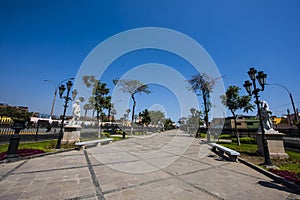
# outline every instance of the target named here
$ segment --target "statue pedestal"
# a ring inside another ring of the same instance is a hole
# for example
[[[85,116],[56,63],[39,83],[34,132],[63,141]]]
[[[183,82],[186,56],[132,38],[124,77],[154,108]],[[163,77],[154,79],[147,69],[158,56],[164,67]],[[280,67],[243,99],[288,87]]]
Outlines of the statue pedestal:
[[[64,128],[64,133],[62,141],[62,143],[71,143],[80,141],[80,136],[81,128],[83,128],[79,125],[66,125]]]
[[[268,147],[271,159],[272,158],[280,158],[282,159],[290,157],[286,153],[284,148],[283,137],[286,135],[278,132],[279,131],[271,130],[265,130],[266,138],[267,136]],[[261,132],[258,132],[256,138],[257,143],[258,147],[258,154],[262,155],[264,156],[263,152],[262,136]]]

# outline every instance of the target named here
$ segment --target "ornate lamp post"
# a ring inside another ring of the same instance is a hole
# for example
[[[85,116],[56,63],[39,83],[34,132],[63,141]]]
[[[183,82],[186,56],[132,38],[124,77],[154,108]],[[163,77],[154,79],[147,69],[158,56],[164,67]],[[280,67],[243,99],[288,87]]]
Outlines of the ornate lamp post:
[[[254,95],[256,100],[255,99],[255,103],[257,106],[260,124],[262,136],[262,140],[264,155],[265,163],[263,164],[268,165],[272,165],[269,152],[267,139],[265,133],[262,120],[260,103],[259,98],[259,93],[260,91],[264,91],[264,86],[265,88],[267,74],[266,74],[262,71],[261,71],[257,73],[257,70],[253,68],[250,68],[249,72],[248,70],[248,74],[251,80],[252,80],[252,84],[250,81],[245,81],[244,85],[243,85],[249,94],[250,96]],[[260,84],[261,88],[257,88],[256,85],[256,78],[259,84]],[[253,84],[253,89],[252,91],[252,86]]]
[[[53,84],[54,88],[55,88],[54,93],[52,104],[50,114],[51,119],[52,119],[54,108],[56,98],[57,94],[58,87],[55,82],[54,82],[50,80],[44,80],[45,82],[49,82]],[[60,82],[58,85],[60,85],[64,82],[68,80],[72,80],[75,78],[69,78],[67,79],[66,79]]]
[[[67,89],[67,95],[63,97],[62,96],[66,88],[64,85],[61,85],[59,88],[59,92],[60,98],[64,98],[65,100],[64,109],[62,119],[60,130],[58,136],[57,144],[56,145],[56,149],[60,149],[61,145],[61,141],[63,137],[64,132],[63,132],[65,116],[66,114],[66,109],[68,106],[68,101],[72,99],[69,96],[72,85],[73,85],[71,81],[69,81],[66,83]]]

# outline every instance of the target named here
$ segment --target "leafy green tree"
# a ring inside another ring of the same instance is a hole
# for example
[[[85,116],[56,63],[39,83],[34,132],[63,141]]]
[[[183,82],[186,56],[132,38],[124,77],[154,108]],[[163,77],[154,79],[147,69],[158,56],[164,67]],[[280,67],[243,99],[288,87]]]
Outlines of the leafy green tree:
[[[84,117],[88,116],[87,115],[88,110],[91,110],[92,108],[90,103],[87,103],[83,105],[84,113]]]
[[[183,117],[179,118],[178,122],[180,125],[181,126],[185,127],[188,119],[187,117]]]
[[[132,111],[128,108],[127,110],[126,108],[126,112],[128,118],[130,112]]]
[[[117,113],[116,108],[115,110],[113,103],[111,107],[110,113],[112,117],[113,121],[115,121],[114,117]]]
[[[217,79],[213,79],[213,78],[204,73],[201,74],[193,75],[191,79],[187,81],[191,84],[191,88],[197,95],[201,95],[203,100],[204,108],[204,119],[207,129],[209,125],[209,118],[208,116],[211,109],[211,102],[210,95],[212,91],[214,86]],[[199,131],[198,129],[196,136],[197,138],[199,135]],[[210,141],[210,136],[208,131],[208,141]]]
[[[31,114],[28,112],[26,110],[11,106],[3,106],[5,107],[0,107],[0,116],[3,116],[12,118],[13,120],[15,119],[29,121]]]
[[[154,111],[150,110],[149,113],[151,120],[151,124],[156,126],[160,124],[163,124],[165,120],[165,114],[161,111]]]
[[[195,138],[196,137],[199,137],[200,127],[200,126],[204,124],[202,117],[203,117],[202,112],[194,108],[192,108],[190,109],[191,115],[188,119],[187,117],[186,124],[187,127],[195,128],[197,129],[196,134]]]
[[[108,96],[109,90],[110,89],[106,87],[106,83],[103,83],[99,81],[98,80],[94,88],[93,95],[94,93],[95,103],[95,109],[97,113],[97,119],[99,120],[100,115],[101,116],[103,122],[104,113],[103,112],[104,109],[109,109],[111,106],[111,96]]]
[[[78,97],[78,99],[80,102],[84,102],[85,100],[85,98],[81,96],[82,97]]]
[[[149,112],[146,108],[145,110],[139,113],[139,116],[140,122],[142,125],[142,127],[146,126],[148,129],[148,127],[151,122],[151,120]],[[146,132],[148,131],[147,129]]]
[[[89,88],[94,87],[95,83],[98,81],[95,76],[92,76],[86,75],[82,77],[83,81],[87,88]]]
[[[97,83],[97,79],[93,76],[86,75],[82,77],[84,83],[87,88],[91,88],[91,95],[88,100],[88,102],[84,105],[85,115],[86,116],[88,110],[92,110],[92,117],[94,117],[95,109],[95,99],[93,95],[93,92],[95,87]]]
[[[236,113],[237,110],[243,109],[243,113],[244,112],[252,111],[254,107],[255,106],[250,103],[251,97],[248,95],[240,96],[240,93],[239,95],[240,88],[237,86],[230,85],[226,91],[225,95],[221,95],[220,97],[222,101],[222,105],[223,103],[231,112],[233,116],[234,120],[235,128],[235,132],[237,137],[238,145],[240,145],[240,141],[239,134],[237,129],[237,125],[236,118],[237,118]]]
[[[91,88],[91,96],[89,99],[88,103],[84,105],[85,113],[86,116],[87,110],[93,109],[93,113],[92,115],[94,118],[94,114],[96,110],[96,116],[99,121],[101,115],[102,120],[103,122],[104,115],[103,110],[105,109],[109,109],[110,107],[111,102],[111,98],[108,94],[110,89],[106,87],[106,83],[102,83],[99,79],[98,81],[95,76],[90,76],[87,75],[83,76],[83,81],[87,88]]]
[[[93,96],[89,97],[89,98],[88,102],[90,110],[92,110],[92,116],[94,119],[95,113],[95,98],[96,97]]]
[[[171,130],[176,128],[173,121],[169,118],[168,117],[165,121],[164,126],[164,130]]]
[[[148,94],[152,91],[150,91],[148,85],[144,84],[138,80],[122,79],[120,80],[117,79],[113,80],[113,82],[114,84],[120,87],[120,91],[126,93],[130,94],[133,102],[132,112],[131,119],[132,120],[131,125],[131,135],[133,132],[133,128],[135,116],[135,111],[136,103],[135,94],[140,94],[144,93]],[[123,134],[123,139],[125,139],[125,134]]]

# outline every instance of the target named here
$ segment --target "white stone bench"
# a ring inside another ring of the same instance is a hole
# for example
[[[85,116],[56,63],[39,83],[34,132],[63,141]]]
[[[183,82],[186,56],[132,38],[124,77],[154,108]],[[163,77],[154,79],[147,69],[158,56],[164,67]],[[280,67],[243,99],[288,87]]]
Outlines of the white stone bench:
[[[85,149],[86,147],[90,147],[97,146],[100,142],[100,144],[105,143],[109,143],[113,141],[113,139],[109,138],[105,138],[107,139],[94,140],[90,141],[80,142],[75,143],[76,149],[80,149],[79,150],[82,148]]]
[[[240,153],[231,149],[228,148],[215,143],[211,143],[210,146],[212,146],[212,151],[213,151],[219,155],[223,157],[225,156],[228,159],[232,161],[236,161],[238,156],[240,156]]]

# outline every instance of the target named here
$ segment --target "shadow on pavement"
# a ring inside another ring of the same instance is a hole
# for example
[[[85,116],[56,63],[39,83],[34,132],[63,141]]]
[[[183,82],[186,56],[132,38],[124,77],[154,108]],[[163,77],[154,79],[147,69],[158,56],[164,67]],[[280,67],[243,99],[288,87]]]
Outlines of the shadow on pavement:
[[[276,184],[277,183],[274,183],[266,181],[259,181],[258,184],[265,187],[276,189],[282,191],[290,192],[291,193],[299,194],[300,193],[284,186]]]

